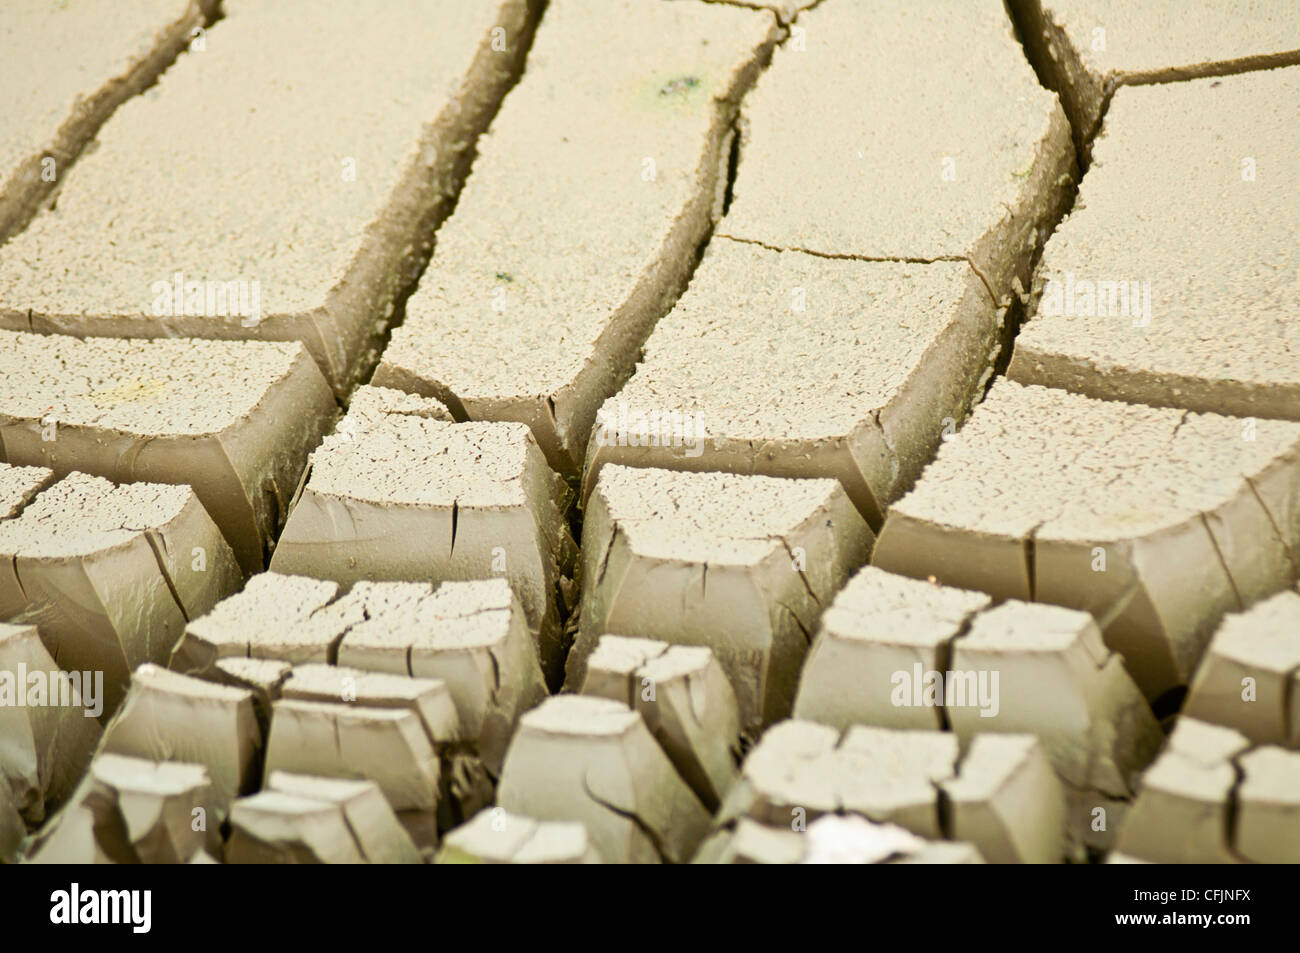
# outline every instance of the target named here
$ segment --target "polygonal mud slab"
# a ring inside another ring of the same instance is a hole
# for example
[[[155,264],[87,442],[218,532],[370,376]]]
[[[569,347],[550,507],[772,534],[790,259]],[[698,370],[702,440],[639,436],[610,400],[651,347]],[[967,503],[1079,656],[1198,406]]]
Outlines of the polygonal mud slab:
[[[1300,307],[1300,253],[1294,229],[1300,206],[1291,168],[1300,146],[1300,67],[1119,91],[1094,146],[1096,162],[1081,186],[1079,206],[1049,240],[1035,278],[1036,313],[1019,334],[1008,375],[1016,381],[1061,387],[1100,398],[1225,414],[1300,419],[1300,329],[1293,318]]]
[[[1098,791],[1107,796],[1123,798],[1132,795],[1140,774],[1165,740],[1150,707],[1116,655],[1106,648],[1095,622],[1087,613],[1051,606],[1010,601],[976,616],[966,634],[952,642],[951,669],[957,690],[945,683],[945,715],[965,747],[982,732],[1015,732],[1035,735],[1060,778],[1073,788]],[[993,688],[990,704],[985,704],[985,673]],[[978,690],[972,690],[970,674],[978,676]]]
[[[188,623],[183,636],[173,650],[169,667],[186,674],[206,676],[221,659],[241,657],[284,661],[289,663],[334,662],[339,642],[349,626],[365,621],[364,601],[352,595],[336,600],[340,589],[336,582],[269,572],[253,576],[242,591],[221,601],[208,613]]]
[[[1243,613],[1229,614],[1212,638],[1191,685],[1182,713],[1198,720],[1231,728],[1258,744],[1273,743],[1300,748],[1300,595],[1288,590],[1259,603]]]
[[[447,685],[441,680],[380,673],[330,665],[310,664],[293,668],[290,677],[282,687],[282,697],[288,699],[353,704],[362,707],[405,709],[412,711],[418,716],[431,742],[436,746],[455,742],[460,734],[457,712]]]
[[[211,681],[252,692],[259,727],[264,737],[269,733],[271,710],[272,703],[281,697],[282,687],[292,672],[292,666],[287,662],[268,659],[257,659],[241,657],[227,657],[219,660],[214,667],[201,675]]]
[[[96,756],[89,773],[90,787],[82,804],[96,816],[95,833],[100,847],[118,863],[185,863],[208,844],[219,844],[219,818],[213,812],[214,792],[206,770],[201,764],[161,762],[106,753]]]
[[[1121,653],[1130,674],[1150,699],[1187,682],[1218,619],[1290,584],[1300,540],[1300,424],[1276,421],[1251,421],[1095,400],[1063,391],[999,381],[962,430],[944,444],[913,490],[892,507],[873,554],[873,564],[887,570],[990,593],[996,598],[1048,602],[1088,611],[1097,619],[1108,647]]]
[[[893,823],[925,838],[951,837],[970,842],[989,862],[1045,862],[1059,860],[1065,853],[1066,796],[1037,740],[1027,735],[979,736],[966,755],[959,758],[956,737],[950,733],[855,726],[842,736],[834,728],[805,721],[785,721],[771,728],[743,762],[742,776],[719,813],[716,824],[723,827],[743,817],[783,830],[801,831],[818,818],[834,814],[860,815],[878,823]]]
[[[1184,717],[1179,720],[1164,750],[1143,776],[1136,801],[1116,834],[1115,851],[1123,857],[1154,863],[1241,863],[1231,844],[1231,807],[1239,777],[1236,758],[1250,747],[1247,739],[1234,731]]]
[[[976,736],[961,760],[957,777],[939,781],[954,834],[976,846],[988,863],[1047,863],[1059,861],[1066,852],[1065,830],[1067,821],[1066,795],[1040,742],[1031,735],[984,735]]]
[[[349,415],[312,456],[310,475],[279,540],[271,565],[273,571],[337,580],[347,586],[360,580],[452,580],[507,578],[512,585],[539,640],[541,659],[548,676],[557,683],[563,652],[561,588],[567,590],[575,550],[565,517],[570,494],[563,481],[549,469],[528,427],[517,423],[455,423],[407,410],[380,412],[367,408]]]
[[[0,323],[9,328],[103,336],[253,338],[302,341],[340,396],[372,365],[380,336],[398,299],[428,257],[433,230],[445,215],[467,170],[474,142],[520,67],[538,4],[522,1],[404,0],[377,16],[371,3],[349,0],[322,10],[309,0],[229,0],[203,51],[181,57],[155,94],[126,102],[99,134],[99,149],[81,160],[60,191],[57,211],[41,215],[7,246],[0,268]],[[159,213],[159,195],[185,214]]]
[[[367,670],[443,680],[455,705],[462,737],[471,743],[489,771],[496,776],[520,715],[547,696],[534,642],[529,635],[519,602],[503,579],[481,581],[444,583],[435,589],[427,584],[407,583],[358,584],[353,594],[366,592],[367,620],[348,630],[339,648],[338,664]]]
[[[486,809],[475,815],[473,819],[447,835],[433,862],[441,864],[588,864],[601,862],[582,823],[561,821],[541,821],[511,813],[499,807]]]
[[[204,765],[180,762],[164,762],[103,752],[97,754],[74,799],[33,841],[29,859],[35,863],[79,864],[102,863],[127,864],[153,863],[170,864],[191,862],[195,855],[219,848],[222,812],[217,809],[212,785]]]
[[[439,756],[439,828],[446,831],[492,800],[492,784],[474,743],[461,744],[461,731],[456,707],[449,686],[440,679],[414,678],[404,674],[390,674],[330,665],[310,664],[295,667],[281,688],[279,697],[294,700],[340,703],[366,708],[407,709],[417,715],[434,750]]]
[[[275,771],[375,781],[417,846],[430,847],[436,844],[440,762],[419,715],[407,708],[380,708],[284,699],[274,703],[271,730],[266,753],[266,774]]]
[[[637,710],[673,765],[708,810],[715,811],[736,778],[740,747],[740,725],[735,695],[724,672],[708,648],[693,646],[671,646],[663,642],[603,635],[588,660],[583,694],[607,697]]]
[[[124,9],[113,5],[86,5],[71,12],[46,0],[11,0],[6,6],[0,45],[0,87],[7,91],[6,121],[0,136],[0,245],[25,225],[62,180],[67,169],[119,104],[148,87],[218,12],[220,0],[141,0]],[[64,68],[50,69],[50,63],[62,63]]]
[[[898,728],[953,728],[964,746],[980,732],[1036,734],[1056,771],[1068,785],[1125,798],[1163,740],[1157,721],[1118,657],[1105,648],[1092,616],[1079,611],[1012,601],[991,610],[988,596],[897,576],[867,566],[843,589],[822,619],[822,629],[804,666],[794,716],[818,721],[843,730],[856,723]]]
[[[707,830],[709,815],[654,741],[639,714],[612,700],[564,694],[550,699],[523,717],[509,748],[498,789],[498,804],[508,811],[541,820],[583,821],[591,843],[602,859],[609,863],[686,862]]]
[[[1174,82],[1200,76],[1212,76],[1300,63],[1300,23],[1289,0],[1256,0],[1249,4],[1220,2],[1173,8],[1150,0],[1009,0],[1021,29],[1026,52],[1052,88],[1057,90],[1081,145],[1091,142],[1113,93],[1121,86]]]
[[[124,695],[132,668],[144,662],[164,662],[189,618],[203,613],[239,584],[240,573],[233,553],[190,487],[142,483],[115,485],[102,478],[75,473],[38,494],[17,514],[0,522],[0,619],[35,624],[56,663],[69,670],[103,672],[105,716],[115,710]],[[0,483],[14,481],[13,468],[0,463]],[[31,471],[26,469],[22,481],[30,483]]]
[[[803,666],[793,710],[794,718],[819,722],[844,731],[853,724],[870,724],[896,728],[937,729],[944,727],[942,704],[895,704],[894,675],[903,672],[910,687],[915,666],[920,665],[922,673],[947,671],[952,641],[965,631],[975,614],[993,602],[986,594],[965,591],[898,576],[870,566],[862,568],[835,596],[832,605],[822,614],[820,628]]]
[[[31,466],[14,466],[0,461],[0,520],[10,519],[18,515],[40,491],[44,489],[54,481],[53,471],[47,468]]]
[[[308,456],[334,419],[335,405],[325,381],[303,348],[296,344],[178,340],[148,342],[74,338],[0,331],[0,453],[9,463],[48,466],[60,477],[76,469],[121,483],[138,481],[190,485],[230,543],[247,573],[260,569],[286,514]]]
[[[269,776],[267,787],[253,796],[236,800],[231,810],[231,834],[224,849],[227,863],[420,863],[420,854],[377,785],[372,781],[314,777],[278,771]]]
[[[796,477],[837,478],[866,520],[878,528],[885,506],[911,485],[947,431],[963,418],[988,375],[999,348],[995,312],[983,282],[962,262],[908,263],[834,260],[796,252],[780,252],[715,237],[685,293],[651,335],[635,374],[598,412],[583,480],[588,493],[604,463]]]
[[[552,0],[537,34],[524,78],[506,99],[490,130],[478,140],[474,169],[453,216],[438,233],[437,252],[375,372],[374,383],[441,398],[460,419],[516,420],[530,425],[553,468],[577,476],[597,409],[633,370],[639,347],[689,279],[697,249],[720,214],[736,105],[766,61],[780,31],[772,13],[706,3],[629,0]]]
[[[841,738],[841,732],[826,726],[794,720],[779,723],[768,730],[743,762],[740,780],[733,788],[719,814],[718,823],[723,824],[742,816],[782,829],[800,831],[821,816],[843,812],[859,813],[878,823],[895,823],[923,837],[943,837],[935,783],[952,775],[959,754],[956,736],[939,732],[899,732],[856,725]]]
[[[1016,286],[1028,287],[1031,258],[1065,207],[1076,164],[1068,124],[1054,94],[1041,87],[1014,36],[1002,3],[992,0],[944,0],[917,5],[904,0],[865,0],[853,3],[825,3],[799,17],[799,34],[781,47],[742,109],[749,128],[742,144],[735,204],[718,230],[722,235],[783,249],[869,259],[969,261],[999,302]],[[831,144],[810,151],[809,143]]]
[[[72,794],[102,734],[96,718],[103,706],[103,684],[90,673],[62,671],[49,655],[34,626],[17,626],[0,623],[0,784],[8,804],[29,823],[38,824]],[[0,806],[0,828],[4,825],[5,808]],[[6,852],[0,834],[0,855]]]
[[[783,717],[789,711],[802,661],[822,607],[868,554],[874,536],[837,482],[823,479],[799,480],[714,473],[688,473],[610,465],[604,468],[586,508],[583,533],[584,587],[579,634],[567,661],[567,685],[583,685],[587,659],[601,633],[614,633],[710,648],[729,677],[739,705],[742,728],[752,730]]]
[[[262,737],[256,719],[253,698],[249,692],[196,679],[150,665],[142,665],[133,673],[130,690],[120,711],[105,730],[101,750],[153,761],[175,761],[205,766],[212,785],[212,806],[218,816],[207,818],[210,829],[216,830],[236,796],[254,791],[259,783]]]
[[[1250,751],[1236,759],[1243,778],[1236,791],[1235,849],[1244,859],[1257,863],[1300,864],[1300,752],[1287,751],[1275,746],[1268,746]]]

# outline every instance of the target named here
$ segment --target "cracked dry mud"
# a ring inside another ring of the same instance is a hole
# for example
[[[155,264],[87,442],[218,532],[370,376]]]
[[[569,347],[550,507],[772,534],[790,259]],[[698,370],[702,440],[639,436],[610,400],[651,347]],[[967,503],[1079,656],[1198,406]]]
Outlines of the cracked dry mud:
[[[12,105],[0,135],[0,863],[1300,863],[1300,339],[1296,338],[1300,13],[1281,0],[1171,12],[1161,0],[623,0],[277,0],[140,0],[121,10],[12,0],[0,21],[0,89]]]

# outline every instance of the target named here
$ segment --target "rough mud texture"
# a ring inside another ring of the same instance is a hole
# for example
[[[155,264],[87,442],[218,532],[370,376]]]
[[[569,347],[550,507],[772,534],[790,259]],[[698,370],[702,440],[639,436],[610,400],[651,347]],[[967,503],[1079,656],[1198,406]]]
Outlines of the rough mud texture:
[[[1300,419],[1300,329],[1293,318],[1300,306],[1300,245],[1295,238],[1300,196],[1287,169],[1300,149],[1300,66],[1236,76],[1119,90],[1094,147],[1094,165],[1082,183],[1078,206],[1049,241],[1035,279],[1036,311],[1017,339],[1008,375],[1014,380],[1060,387],[1101,398],[1232,415]]]
[[[335,580],[346,586],[361,580],[465,580],[503,577],[509,580],[539,641],[542,661],[549,678],[557,681],[563,657],[562,613],[576,551],[564,516],[571,495],[562,480],[550,470],[529,429],[520,423],[450,422],[438,417],[431,401],[428,410],[377,409],[372,402],[352,411],[312,455],[310,471],[271,560],[272,571]]]
[[[226,536],[246,573],[260,570],[284,520],[309,454],[333,422],[336,407],[324,380],[304,349],[296,344],[178,340],[132,341],[75,338],[0,331],[0,454],[7,463],[49,467],[60,477],[77,470],[121,482],[148,482],[189,485]]]
[[[13,468],[0,463],[0,487],[10,487],[5,496],[14,497],[14,487],[25,488],[30,502],[8,519],[0,520],[0,619],[35,625],[54,660],[62,669],[103,672],[105,717],[114,711],[124,695],[132,669],[145,662],[163,663],[189,619],[202,614],[238,585],[240,574],[233,552],[190,488],[147,483],[113,484],[103,478],[73,473],[30,498],[38,475],[33,468]]]
[[[947,671],[952,640],[965,632],[974,615],[992,604],[989,596],[895,575],[873,567],[863,567],[838,593],[821,618],[821,625],[803,667],[793,710],[794,718],[819,722],[843,731],[853,724],[873,724],[897,728],[940,729],[944,721],[942,705],[894,704],[891,680],[895,672],[903,672],[910,682],[915,665],[920,664],[922,672]]]
[[[857,814],[875,822],[895,824],[923,838],[948,838],[969,842],[991,863],[1038,863],[1059,861],[1065,854],[1066,796],[1039,742],[1030,735],[980,735],[960,758],[955,735],[936,731],[904,731],[857,725],[842,735],[836,728],[794,719],[771,727],[744,762],[740,778],[714,822],[726,826],[743,817],[782,830],[802,830],[818,818],[838,814]],[[940,791],[948,808],[941,810]]]
[[[1239,610],[1291,583],[1300,532],[1300,424],[1277,421],[1255,421],[1095,400],[1063,391],[999,381],[968,422],[939,452],[914,489],[891,509],[873,554],[873,564],[887,570],[990,593],[996,598],[1050,602],[1090,612],[1136,682],[1151,699],[1188,682],[1215,626],[1226,612]]]
[[[0,130],[0,244],[22,229],[59,185],[71,165],[118,106],[149,86],[184,51],[220,11],[221,0],[140,0],[127,9],[111,5],[85,5],[74,10],[47,0],[14,0],[6,4],[4,22],[0,26],[0,88],[15,94],[7,100],[5,129]],[[67,63],[70,68],[49,71],[49,62]]]
[[[997,316],[985,285],[962,262],[865,262],[830,259],[794,251],[780,252],[719,237],[711,241],[688,290],[651,335],[635,375],[600,409],[589,446],[584,480],[588,494],[604,463],[796,477],[838,478],[865,519],[878,528],[885,506],[912,484],[948,429],[965,416],[997,353]]]
[[[898,0],[823,4],[797,18],[803,42],[783,45],[743,106],[747,125],[735,187],[735,202],[719,234],[776,248],[858,259],[967,261],[998,301],[1028,286],[1031,258],[1062,211],[1076,170],[1068,123],[1055,96],[1040,85],[1014,38],[1002,4],[996,0],[950,0],[921,4]],[[881,37],[864,56],[864,37]]]
[[[503,579],[443,584],[436,588],[411,582],[370,585],[366,621],[348,630],[339,649],[339,664],[362,669],[443,680],[457,710],[462,738],[468,739],[493,775],[499,774],[506,747],[521,715],[547,696],[534,640],[530,637],[520,604]]]
[[[867,566],[840,592],[822,620],[822,628],[805,664],[793,714],[844,730],[856,723],[901,728],[952,728],[964,745],[983,732],[1035,734],[1064,783],[1121,798],[1131,794],[1138,774],[1154,756],[1164,737],[1149,707],[1116,654],[1105,648],[1094,620],[1084,612],[1012,600],[992,609],[988,596],[885,573]]]
[[[12,0],[0,17],[0,283],[0,863],[721,863],[878,864],[1300,862],[1300,405],[1295,158],[1300,149],[1300,20],[1283,0],[1181,6],[1167,0],[482,0],[140,0],[110,14],[77,3]]]
[[[577,475],[598,408],[630,373],[646,336],[691,276],[696,251],[721,213],[732,128],[740,101],[778,40],[778,23],[771,13],[718,4],[629,0],[552,0],[538,30],[525,75],[477,146],[479,154],[454,215],[438,233],[436,254],[380,363],[373,382],[443,399],[460,418],[521,421],[529,425],[556,471]]]
[[[126,102],[99,133],[99,148],[79,161],[59,193],[57,208],[43,214],[9,244],[0,263],[0,321],[5,327],[82,335],[244,338],[302,341],[340,396],[373,364],[380,336],[401,294],[427,260],[433,230],[447,213],[469,164],[469,149],[520,68],[538,5],[521,0],[471,4],[458,0],[400,0],[376,17],[373,5],[348,1],[322,11],[308,0],[227,0],[202,52],[187,53],[165,75],[155,93]],[[184,282],[244,282],[247,307],[207,306],[206,284],[177,308],[170,288],[178,272]]]
[[[1172,7],[1158,0],[1009,0],[1009,6],[1021,27],[1026,53],[1050,87],[1058,91],[1080,144],[1090,143],[1115,92],[1122,86],[1177,82],[1203,76],[1219,76],[1300,63],[1300,22],[1288,0],[1257,0],[1249,4],[1218,2]]]
[[[601,634],[611,633],[710,648],[730,679],[739,705],[742,728],[756,730],[789,714],[801,663],[823,606],[868,554],[874,536],[837,482],[823,479],[799,480],[608,466],[604,469],[585,511],[582,552],[584,588],[579,635],[567,659],[567,684],[576,689],[584,683],[588,657]]]

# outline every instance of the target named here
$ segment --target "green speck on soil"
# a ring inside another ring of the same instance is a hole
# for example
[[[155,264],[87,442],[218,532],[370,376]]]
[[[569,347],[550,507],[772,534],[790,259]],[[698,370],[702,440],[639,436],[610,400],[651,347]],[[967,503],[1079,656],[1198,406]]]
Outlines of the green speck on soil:
[[[700,86],[700,79],[692,74],[675,78],[664,84],[659,90],[659,96],[669,96],[686,93]]]
[[[509,283],[513,282],[513,278],[511,274],[507,272],[498,271],[495,276],[497,281],[505,283]]]

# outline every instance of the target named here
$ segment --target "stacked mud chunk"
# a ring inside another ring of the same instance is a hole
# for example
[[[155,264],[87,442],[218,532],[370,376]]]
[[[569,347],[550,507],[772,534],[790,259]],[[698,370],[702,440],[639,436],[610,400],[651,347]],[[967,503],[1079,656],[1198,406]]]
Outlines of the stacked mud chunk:
[[[1300,148],[1300,15],[1279,0],[1239,13],[1217,4],[1172,19],[1161,3],[1057,0],[398,0],[317,5],[304,0],[144,0],[116,13],[16,0],[0,28],[0,87],[17,106],[0,137],[0,736],[0,861],[103,863],[846,863],[1300,862],[1300,294],[1294,159]]]

